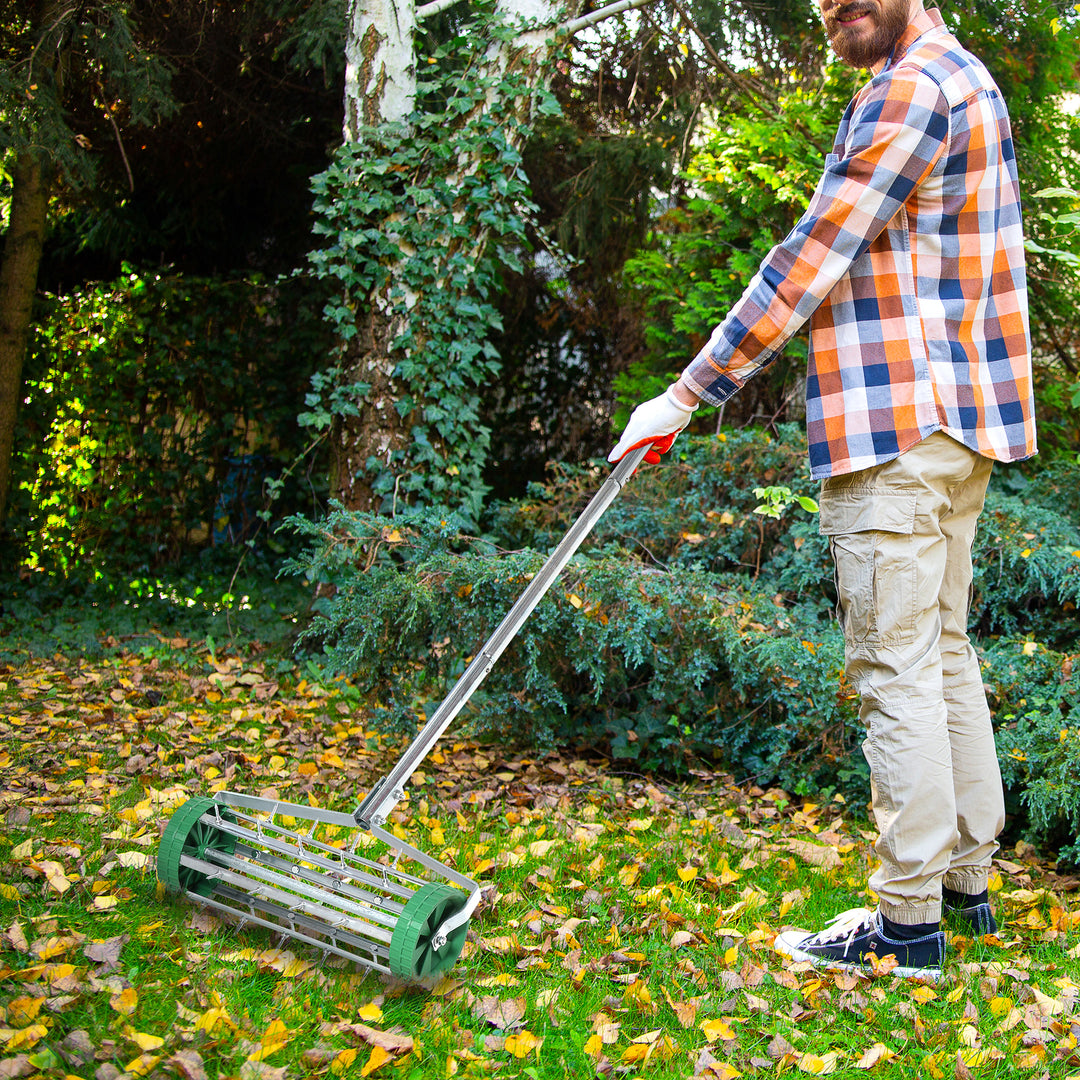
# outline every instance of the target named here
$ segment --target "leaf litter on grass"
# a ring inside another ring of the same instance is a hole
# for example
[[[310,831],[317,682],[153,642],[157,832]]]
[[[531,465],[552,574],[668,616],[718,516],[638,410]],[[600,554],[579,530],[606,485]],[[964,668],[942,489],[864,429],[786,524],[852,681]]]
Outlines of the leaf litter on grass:
[[[0,673],[0,1077],[43,1074],[112,1080],[119,1076],[238,1077],[261,1080],[298,1076],[654,1075],[717,1078],[792,1073],[812,1075],[1080,1077],[1080,953],[1074,880],[1057,875],[1022,844],[996,861],[993,881],[1001,937],[977,942],[954,934],[945,978],[936,986],[881,978],[821,972],[774,955],[771,940],[786,925],[816,926],[843,907],[874,903],[864,886],[872,865],[870,826],[839,798],[822,803],[700,772],[681,785],[614,773],[610,762],[586,756],[512,754],[464,739],[449,740],[430,754],[390,823],[397,833],[482,882],[484,895],[457,967],[419,992],[254,930],[226,927],[209,911],[172,900],[154,880],[153,859],[166,816],[190,796],[226,789],[349,811],[401,750],[371,730],[363,705],[342,685],[279,680],[258,657],[204,655],[195,664],[129,655],[91,664],[55,659]]]

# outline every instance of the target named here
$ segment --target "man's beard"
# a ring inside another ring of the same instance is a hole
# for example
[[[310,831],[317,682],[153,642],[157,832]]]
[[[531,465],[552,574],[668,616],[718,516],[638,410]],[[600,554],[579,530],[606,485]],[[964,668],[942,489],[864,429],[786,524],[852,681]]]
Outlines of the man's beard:
[[[838,20],[840,15],[856,15],[865,11],[874,11],[873,7],[862,0],[853,1],[833,10],[825,18],[825,28],[834,52],[845,62],[855,67],[870,67],[889,56],[908,26],[909,8],[908,0],[886,0],[880,21],[869,35],[865,36],[858,31],[851,32]]]

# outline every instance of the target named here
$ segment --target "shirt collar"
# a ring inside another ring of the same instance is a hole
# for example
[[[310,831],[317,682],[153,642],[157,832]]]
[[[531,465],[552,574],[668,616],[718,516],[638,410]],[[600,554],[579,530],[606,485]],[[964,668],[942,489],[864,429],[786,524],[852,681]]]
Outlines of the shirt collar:
[[[901,60],[918,39],[928,32],[935,30],[946,30],[945,24],[938,8],[929,8],[922,11],[911,21],[896,45],[890,58],[885,66],[885,70],[892,67]]]

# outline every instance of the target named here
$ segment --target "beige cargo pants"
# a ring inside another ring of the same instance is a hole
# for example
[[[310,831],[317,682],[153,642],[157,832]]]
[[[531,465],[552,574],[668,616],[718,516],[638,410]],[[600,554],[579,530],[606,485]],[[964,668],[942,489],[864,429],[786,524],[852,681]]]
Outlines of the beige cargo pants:
[[[834,559],[848,675],[860,695],[866,734],[863,749],[870,768],[873,810],[879,834],[875,849],[881,864],[869,881],[885,916],[904,925],[939,920],[942,885],[972,895],[984,889],[1004,818],[1002,785],[979,663],[966,633],[972,575],[971,550],[993,463],[939,431],[891,462],[823,482],[820,504],[821,532],[828,536]]]

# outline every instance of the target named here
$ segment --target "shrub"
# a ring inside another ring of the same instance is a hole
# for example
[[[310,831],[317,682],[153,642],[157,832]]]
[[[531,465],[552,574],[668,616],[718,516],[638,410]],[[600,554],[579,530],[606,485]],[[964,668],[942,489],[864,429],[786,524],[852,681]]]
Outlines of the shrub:
[[[685,567],[677,572],[628,561],[624,552],[609,544],[574,558],[469,703],[472,729],[497,741],[520,740],[542,749],[567,741],[593,741],[648,768],[681,772],[702,758],[739,766],[742,772],[805,789],[828,780],[851,743],[852,706],[839,678],[843,646],[833,628],[738,576]],[[502,619],[544,560],[530,549],[496,555],[464,545],[450,520],[419,514],[396,522],[337,509],[320,525],[298,523],[310,544],[306,557],[290,568],[334,589],[316,604],[317,614],[308,634],[321,642],[332,671],[347,672],[380,700],[390,721],[408,730],[417,722],[417,707],[442,695]]]
[[[164,274],[128,274],[116,282],[86,286],[65,297],[46,297],[29,350],[15,466],[17,487],[10,524],[30,568],[91,577],[111,566],[129,574],[178,560],[185,553],[249,538],[257,526],[264,479],[277,476],[302,453],[295,406],[326,338],[315,304],[287,283],[273,286],[254,280],[223,281]]]
[[[867,791],[857,701],[843,674],[843,640],[835,623],[831,560],[814,516],[794,503],[776,518],[757,512],[761,485],[810,494],[802,436],[787,428],[775,439],[759,431],[728,432],[725,439],[680,439],[677,461],[641,472],[614,503],[474,696],[465,718],[475,730],[498,742],[518,741],[541,748],[579,740],[643,768],[679,773],[704,760],[737,776],[809,793],[839,787],[856,799]],[[388,722],[412,732],[422,711],[441,698],[512,605],[606,473],[604,466],[558,467],[551,483],[532,487],[529,499],[493,508],[485,541],[464,537],[452,517],[417,515],[392,519],[334,511],[323,523],[298,522],[305,548],[290,569],[325,585],[308,638],[323,647],[332,670],[354,676],[379,699]],[[1059,734],[1078,725],[1072,685],[1061,681],[1069,658],[1061,651],[1080,638],[1075,599],[1080,546],[1066,500],[1050,511],[1028,500],[1043,497],[1043,482],[997,469],[976,548],[976,646],[983,655],[1015,825],[1047,845],[1069,839],[1080,802],[1080,783],[1070,780],[1075,739]]]
[[[1033,839],[1058,850],[1058,859],[1080,866],[1080,667],[1077,654],[1058,653],[1036,643],[1001,639],[986,649],[987,673],[998,720],[998,754],[1007,788],[1028,818],[1028,833]]]

